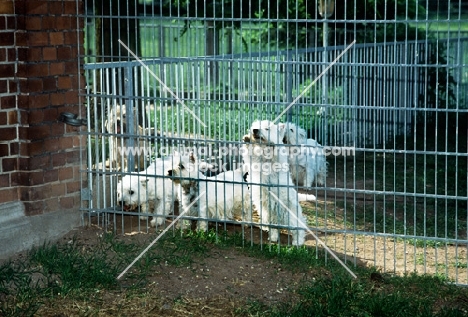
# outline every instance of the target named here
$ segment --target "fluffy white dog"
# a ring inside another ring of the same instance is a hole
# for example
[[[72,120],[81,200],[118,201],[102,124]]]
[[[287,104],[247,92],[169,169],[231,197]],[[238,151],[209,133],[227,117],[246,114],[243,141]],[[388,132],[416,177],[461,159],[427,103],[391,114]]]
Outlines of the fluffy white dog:
[[[137,174],[126,175],[117,183],[117,204],[123,207],[123,210],[128,211],[138,210],[139,206],[142,213],[149,213],[154,215],[150,223],[153,227],[157,225],[162,225],[166,217],[173,212],[173,206],[177,196],[176,190],[173,184],[169,178],[164,178],[165,170],[172,168],[172,159],[158,159],[145,170]],[[147,219],[144,216],[140,216],[140,219]]]
[[[286,123],[283,143],[296,146],[288,147],[289,151],[289,157],[288,161],[290,168],[291,176],[294,183],[299,186],[311,187],[314,181],[319,185],[324,185],[327,174],[327,164],[323,148],[315,139],[307,139],[306,131],[292,123]]]
[[[302,209],[299,203],[298,194],[296,190],[292,187],[293,184],[289,170],[288,157],[289,155],[287,147],[283,145],[283,139],[285,131],[285,124],[280,124],[276,125],[269,121],[264,120],[262,121],[255,121],[251,126],[249,135],[245,135],[243,139],[245,143],[243,147],[242,154],[244,165],[248,172],[248,178],[250,185],[252,201],[254,206],[259,214],[262,224],[281,225],[299,227],[306,223],[305,219],[302,214]],[[305,230],[295,229],[292,234],[293,238],[292,245],[303,245],[305,238]],[[271,242],[277,242],[279,237],[279,230],[274,228],[269,227],[269,237]]]
[[[126,109],[125,105],[116,105],[114,108],[110,109],[105,124],[106,131],[111,134],[109,137],[109,144],[110,156],[109,160],[110,164],[118,170],[128,171],[128,154],[125,150],[130,142],[130,138],[127,134],[129,133],[126,120]],[[144,153],[134,154],[134,161],[135,167],[132,167],[131,170],[140,170],[144,169],[146,160]],[[139,136],[143,136],[147,134],[145,130],[138,124],[138,120],[136,111],[134,108],[133,115],[133,121],[135,133]],[[133,146],[140,150],[145,148],[146,142],[144,138],[138,138],[135,138]]]
[[[202,167],[199,163],[195,155],[192,153],[188,155],[182,155],[178,157],[178,163],[174,164],[174,168],[168,171],[167,175],[171,176],[174,183],[180,186],[180,202],[182,206],[182,210],[189,216],[199,217],[203,219],[209,218],[223,220],[233,220],[238,219],[247,220],[251,219],[249,191],[243,179],[242,169],[235,170],[222,173],[213,177],[207,177],[202,174],[200,168]],[[199,230],[207,230],[208,221],[203,220],[198,222],[197,226]]]

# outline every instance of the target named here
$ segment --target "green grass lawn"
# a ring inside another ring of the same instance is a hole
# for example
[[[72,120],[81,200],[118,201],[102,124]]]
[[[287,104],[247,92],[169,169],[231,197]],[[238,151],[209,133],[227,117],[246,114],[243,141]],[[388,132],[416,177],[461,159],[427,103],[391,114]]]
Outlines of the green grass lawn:
[[[448,31],[455,32],[459,31],[468,32],[468,12],[462,12],[460,16],[456,13],[453,13],[451,17],[443,16],[430,15],[429,18],[432,22],[429,22],[429,30],[434,31],[442,32],[443,31]]]
[[[197,103],[193,102],[187,103],[185,107],[179,104],[168,106],[157,107],[148,113],[149,123],[150,127],[156,127],[160,131],[171,131],[175,133],[184,134],[197,135],[201,140],[205,139],[213,139],[227,141],[241,141],[243,135],[247,133],[252,122],[256,120],[275,120],[277,117],[287,106],[262,104],[256,105],[250,105],[245,103],[231,102],[220,102],[214,101],[207,103]],[[302,126],[310,126],[310,123],[319,119],[316,113],[316,108],[311,107],[303,109],[298,119],[298,124]],[[286,114],[283,114],[278,121],[281,122],[286,122]]]

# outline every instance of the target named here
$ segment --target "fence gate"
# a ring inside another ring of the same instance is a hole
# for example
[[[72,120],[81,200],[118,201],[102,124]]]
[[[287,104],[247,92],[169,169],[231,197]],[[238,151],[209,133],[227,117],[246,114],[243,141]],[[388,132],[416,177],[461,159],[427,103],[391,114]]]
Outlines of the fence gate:
[[[309,187],[292,185],[299,193],[314,194],[318,200],[300,203],[309,228],[350,263],[362,263],[400,274],[413,271],[444,276],[459,284],[468,284],[467,225],[468,171],[467,136],[468,104],[468,11],[462,10],[460,1],[447,0],[448,6],[433,7],[433,1],[371,1],[365,8],[356,1],[346,1],[344,6],[331,4],[326,15],[314,1],[284,1],[284,8],[263,8],[261,4],[209,1],[168,1],[86,0],[85,62],[87,123],[87,184],[82,190],[82,209],[89,221],[110,228],[118,233],[159,230],[182,210],[177,200],[168,214],[159,214],[156,228],[151,226],[153,201],[146,205],[148,198],[173,191],[178,195],[174,182],[153,164],[173,164],[171,155],[175,149],[182,153],[195,152],[199,161],[211,164],[210,177],[221,170],[235,170],[242,165],[243,137],[255,119],[294,123],[306,131],[307,137],[321,143],[328,165],[325,184],[312,183]],[[240,215],[226,215],[220,206],[218,215],[207,215],[214,230],[240,231],[254,243],[269,243],[267,233],[258,228],[261,216],[247,213],[250,203],[243,206]],[[221,180],[214,201],[223,201],[223,196],[231,195],[232,182]],[[286,234],[295,226],[283,224],[281,244],[290,244],[294,240]],[[132,201],[134,206],[121,205],[138,186],[146,188]],[[307,235],[306,246],[318,247],[314,239]],[[122,178],[131,179],[129,186]],[[145,220],[137,215],[151,216]],[[188,214],[188,220],[198,215]]]

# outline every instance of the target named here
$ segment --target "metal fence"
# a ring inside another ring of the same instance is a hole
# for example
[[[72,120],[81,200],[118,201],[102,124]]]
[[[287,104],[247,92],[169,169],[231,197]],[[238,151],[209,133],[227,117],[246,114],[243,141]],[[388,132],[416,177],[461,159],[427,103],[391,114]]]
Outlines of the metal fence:
[[[307,90],[307,85],[320,74],[327,61],[333,61],[345,46],[259,53],[193,57],[146,59],[143,63],[155,74],[180,98],[196,107],[220,104],[225,106],[242,105],[250,107],[272,104],[280,111],[306,90],[301,99],[296,102],[286,118],[291,120],[294,115],[300,115],[304,128],[312,131],[317,139],[325,145],[340,145],[360,147],[385,145],[395,137],[410,134],[416,123],[415,113],[436,111],[465,112],[467,107],[464,102],[455,105],[438,103],[427,104],[425,98],[432,93],[427,83],[438,79],[438,70],[442,67],[450,67],[457,99],[464,101],[468,94],[468,76],[461,65],[468,59],[468,38],[447,39],[442,42],[414,41],[380,44],[358,44],[326,73],[323,80]],[[138,61],[110,63],[86,64],[87,76],[91,83],[107,83],[107,87],[102,88],[97,97],[122,103],[122,98],[144,106],[175,102],[174,98]],[[450,55],[450,65],[431,64],[428,55],[442,48]],[[208,137],[219,137],[216,132],[208,129]],[[145,118],[144,126],[154,125],[150,118]],[[126,94],[119,95],[119,91],[124,91],[123,85],[129,88]],[[120,75],[125,73],[125,83],[119,82]],[[239,134],[235,134],[229,141],[238,141]],[[98,87],[89,85],[90,93]],[[146,108],[140,115],[149,116]]]
[[[264,51],[230,54],[232,47],[219,55],[176,54],[183,44],[180,39],[164,46],[168,36],[155,37],[153,50],[165,50],[158,58],[143,58],[143,64],[120,57],[123,61],[84,64],[84,69],[88,84],[86,93],[88,116],[87,186],[83,190],[83,210],[92,222],[111,227],[117,232],[154,230],[148,220],[140,220],[135,215],[144,212],[123,210],[117,203],[118,183],[125,175],[152,174],[144,171],[150,164],[168,153],[167,149],[187,147],[201,149],[199,159],[209,162],[222,162],[232,169],[243,161],[239,155],[221,155],[216,149],[242,146],[242,139],[254,120],[273,120],[288,108],[279,121],[296,123],[307,131],[307,136],[332,149],[327,157],[328,173],[325,185],[308,188],[296,187],[300,192],[317,195],[317,202],[301,202],[309,228],[352,263],[362,262],[395,273],[416,272],[444,275],[460,284],[468,284],[467,225],[468,171],[467,139],[468,97],[468,37],[463,37],[460,29],[453,35],[415,40],[357,43],[312,86],[313,81],[350,43],[352,28],[339,37],[348,44],[336,46],[311,45],[307,48],[294,47],[284,50],[263,46]],[[244,224],[251,224],[250,231],[239,225],[239,220],[213,221],[219,224],[216,230],[238,230],[253,241],[268,242],[266,234],[258,229],[259,218],[240,218]],[[113,148],[120,147],[143,147],[144,160],[129,154],[126,166],[120,165]],[[125,134],[109,130],[108,121],[118,117],[126,126]],[[147,17],[141,17],[143,32],[151,33],[154,26],[147,27]],[[247,30],[251,30],[256,19],[245,20]],[[183,28],[185,16],[174,23]],[[229,47],[231,36],[220,41]],[[165,17],[165,28],[170,28],[170,18]],[[305,245],[317,247],[312,238]],[[125,109],[127,114],[115,112],[118,107]],[[396,23],[372,20],[368,23]],[[456,24],[468,23],[459,17]],[[323,22],[318,17],[309,23]],[[322,35],[315,29],[314,38]],[[254,230],[259,240],[252,239]]]

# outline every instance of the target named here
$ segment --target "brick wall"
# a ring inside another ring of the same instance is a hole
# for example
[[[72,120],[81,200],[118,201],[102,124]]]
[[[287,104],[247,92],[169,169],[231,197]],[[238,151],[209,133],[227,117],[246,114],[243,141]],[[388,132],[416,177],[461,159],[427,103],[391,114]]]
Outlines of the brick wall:
[[[0,3],[0,85],[0,157],[1,161],[0,170],[0,202],[5,201],[14,201],[18,199],[18,192],[16,188],[11,186],[16,183],[17,172],[15,171],[19,160],[18,152],[19,152],[17,139],[18,137],[18,125],[16,121],[18,120],[18,112],[16,106],[16,97],[18,89],[17,82],[15,78],[16,57],[15,40],[15,35],[16,19],[14,13],[14,3],[11,1],[4,1]]]
[[[15,0],[9,1],[1,0],[0,6],[0,204],[8,202],[21,201],[24,205],[27,216],[62,209],[78,210],[80,203],[80,158],[81,146],[79,128],[67,126],[57,120],[60,113],[65,111],[80,114],[79,89],[84,89],[84,79],[80,71],[78,56],[83,44],[83,21],[77,19],[77,8],[82,11],[83,1],[71,0]]]

